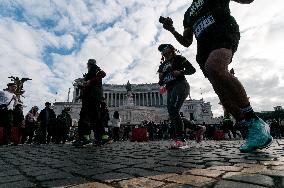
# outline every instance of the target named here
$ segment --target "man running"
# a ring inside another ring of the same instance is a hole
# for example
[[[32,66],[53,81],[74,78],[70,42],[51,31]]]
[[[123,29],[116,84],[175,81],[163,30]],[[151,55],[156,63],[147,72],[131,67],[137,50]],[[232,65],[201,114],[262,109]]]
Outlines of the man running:
[[[239,124],[248,126],[249,131],[247,140],[245,142],[240,148],[240,152],[250,152],[267,147],[271,144],[272,138],[270,134],[269,127],[263,120],[256,116],[251,106],[245,90],[243,86],[236,77],[229,73],[228,66],[231,63],[233,56],[237,49],[240,37],[239,27],[235,19],[231,16],[229,6],[230,0],[193,0],[191,5],[184,14],[184,21],[183,19],[184,30],[183,35],[179,34],[174,28],[172,19],[168,17],[163,20],[163,26],[166,30],[170,31],[179,43],[188,48],[193,43],[193,33],[197,41],[197,52],[196,59],[201,69],[212,85],[226,111],[232,114]],[[232,0],[242,4],[248,4],[254,1],[252,0]]]

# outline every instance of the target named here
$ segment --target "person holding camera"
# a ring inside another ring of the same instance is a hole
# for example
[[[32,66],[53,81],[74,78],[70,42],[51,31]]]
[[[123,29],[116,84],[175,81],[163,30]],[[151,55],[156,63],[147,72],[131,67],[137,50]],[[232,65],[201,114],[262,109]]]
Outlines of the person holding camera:
[[[196,70],[186,58],[180,55],[176,55],[176,49],[170,44],[162,44],[157,48],[161,53],[162,57],[162,61],[160,65],[158,70],[159,76],[159,86],[165,86],[167,90],[167,106],[168,112],[171,122],[173,134],[173,141],[171,144],[171,148],[176,149],[182,148],[186,145],[184,136],[184,132],[183,128],[184,128],[183,122],[180,116],[179,112],[184,101],[189,94],[189,85],[186,80],[185,75],[189,75],[194,74]]]
[[[84,82],[82,96],[81,95],[82,101],[82,107],[80,113],[80,117],[78,123],[78,127],[79,139],[74,142],[73,145],[78,146],[82,146],[87,144],[91,142],[90,140],[91,128],[93,128],[95,133],[96,144],[101,146],[102,142],[102,137],[104,133],[104,128],[102,124],[102,120],[100,111],[100,107],[103,96],[102,79],[107,75],[96,63],[96,59],[89,59],[87,63],[88,73],[84,75]]]
[[[190,6],[185,13],[183,22],[184,28],[183,34],[178,33],[174,28],[172,19],[168,17],[160,20],[166,30],[170,31],[179,43],[188,48],[192,43],[194,34],[197,41],[197,52],[196,59],[201,69],[212,85],[226,111],[227,111],[233,115],[240,125],[248,126],[249,131],[247,140],[245,142],[240,148],[240,152],[252,152],[258,149],[262,149],[267,147],[272,143],[272,138],[269,132],[269,125],[256,116],[251,106],[245,90],[243,86],[237,78],[228,72],[228,65],[231,63],[233,56],[237,49],[240,37],[239,27],[235,19],[231,16],[229,6],[230,0],[206,0],[208,1],[193,0]],[[254,1],[252,0],[231,0],[243,4],[248,4]]]

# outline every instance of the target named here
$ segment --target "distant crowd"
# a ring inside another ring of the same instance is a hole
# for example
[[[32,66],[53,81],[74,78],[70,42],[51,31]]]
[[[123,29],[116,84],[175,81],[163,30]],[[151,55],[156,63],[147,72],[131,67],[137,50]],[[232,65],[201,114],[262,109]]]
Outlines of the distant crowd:
[[[8,88],[0,92],[0,145],[17,144],[29,144],[33,143],[38,144],[47,144],[51,143],[58,144],[62,144],[74,141],[78,139],[78,123],[76,120],[72,120],[70,113],[71,108],[64,108],[60,114],[56,115],[49,102],[45,102],[45,108],[39,111],[38,106],[33,106],[24,116],[22,103],[19,103],[16,97],[12,94],[16,87],[14,83],[7,84]],[[150,141],[168,139],[173,137],[174,131],[169,120],[166,120],[157,124],[152,121],[145,120],[139,125],[133,125],[127,124],[121,125],[121,120],[119,112],[115,111],[111,118],[104,99],[102,100],[99,107],[101,122],[99,126],[103,127],[104,132],[103,135],[104,142],[130,140],[132,135],[131,135],[134,128],[143,128],[147,130],[147,136]],[[219,124],[206,124],[204,121],[202,124],[198,124],[185,118],[182,112],[180,114],[184,123],[184,135],[186,139],[200,141],[204,139],[209,140],[220,140],[245,139],[246,137],[247,130],[238,129],[234,124],[232,119],[227,113],[224,117],[223,121]],[[279,138],[284,137],[284,126],[281,126],[275,119],[268,123],[270,124],[272,137]],[[91,127],[92,131],[90,137],[95,137],[95,130]]]

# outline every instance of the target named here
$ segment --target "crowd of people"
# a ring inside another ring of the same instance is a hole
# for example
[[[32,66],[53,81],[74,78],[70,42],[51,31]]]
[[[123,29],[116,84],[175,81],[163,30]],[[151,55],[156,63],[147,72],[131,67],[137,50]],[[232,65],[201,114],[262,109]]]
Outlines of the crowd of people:
[[[59,143],[65,143],[68,139],[69,131],[72,124],[72,119],[69,113],[70,108],[64,108],[60,114],[56,116],[55,112],[51,107],[51,103],[47,102],[45,104],[45,108],[39,112],[39,108],[37,106],[33,106],[25,116],[23,110],[23,105],[15,100],[14,103],[14,108],[1,109],[0,112],[1,136],[2,140],[0,143],[1,145],[18,144],[27,144],[36,143],[40,144]],[[9,114],[9,116],[6,115]]]
[[[9,101],[6,108],[1,108],[0,113],[0,123],[3,128],[3,140],[2,144],[6,145],[11,143],[16,144],[29,144],[33,143],[40,144],[47,144],[51,143],[58,144],[62,144],[73,141],[75,146],[80,138],[79,135],[79,131],[77,122],[73,120],[70,115],[70,108],[64,108],[60,114],[56,115],[52,108],[50,102],[45,102],[45,108],[39,111],[38,106],[33,106],[25,116],[23,113],[23,105],[17,102],[17,98],[12,94],[17,86],[13,83],[9,83],[4,91],[0,92],[2,100],[6,95],[6,101]],[[176,130],[172,123],[168,120],[158,123],[146,120],[135,126],[127,125],[121,125],[121,120],[119,112],[115,111],[111,117],[103,97],[99,104],[99,112],[98,116],[101,122],[100,126],[102,131],[101,136],[101,144],[113,141],[121,141],[130,140],[132,131],[135,128],[140,127],[147,129],[148,135],[147,135],[150,141],[161,140],[166,140],[175,138]],[[231,115],[227,113],[224,116],[223,121],[218,124],[207,124],[204,122],[201,124],[196,123],[185,118],[182,112],[179,113],[184,127],[180,133],[184,139],[191,140],[196,140],[197,143],[204,139],[209,140],[219,140],[224,139],[228,140],[237,139],[245,139],[247,131],[238,130],[234,124],[233,119]],[[270,123],[272,135],[277,138],[281,138],[281,127],[275,120]],[[96,129],[94,127],[90,127],[91,132],[95,134]],[[18,128],[18,132],[12,132],[12,128]],[[90,142],[98,140],[95,135],[92,141],[89,137]],[[221,132],[221,135],[217,135],[216,132]],[[16,140],[14,136],[18,137]]]
[[[79,134],[78,122],[77,122],[71,118],[69,107],[65,107],[60,114],[56,115],[49,101],[45,103],[45,108],[39,111],[39,107],[33,106],[24,116],[23,108],[23,104],[19,103],[17,99],[13,94],[16,88],[15,83],[8,83],[8,88],[0,92],[1,101],[5,101],[2,104],[10,97],[13,102],[9,102],[6,106],[0,109],[0,145],[34,144],[48,144],[52,143],[57,144],[63,144],[67,142],[77,141],[80,137]],[[99,115],[101,124],[96,126],[99,126],[102,131],[101,140],[108,140],[119,141],[120,139],[129,140],[129,130],[125,127],[125,133],[120,138],[120,125],[121,119],[118,111],[114,111],[113,117],[109,117],[108,109],[104,100],[101,100],[99,107]],[[96,129],[92,126],[90,129],[96,134]]]

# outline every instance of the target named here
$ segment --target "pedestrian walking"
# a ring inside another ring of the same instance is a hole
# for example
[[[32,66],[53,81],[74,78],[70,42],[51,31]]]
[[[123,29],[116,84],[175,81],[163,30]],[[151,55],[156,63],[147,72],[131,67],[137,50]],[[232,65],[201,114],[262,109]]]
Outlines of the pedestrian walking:
[[[113,131],[113,137],[114,141],[119,141],[119,135],[120,129],[121,119],[119,115],[119,112],[117,111],[115,111],[113,115],[112,121]]]
[[[21,144],[24,144],[26,141],[27,140],[27,144],[31,144],[33,141],[35,131],[37,128],[37,121],[39,114],[38,115],[38,110],[39,110],[37,106],[33,106],[27,114],[26,113],[25,119],[25,123],[23,129],[22,127],[23,136],[22,134]],[[28,137],[28,141],[27,138],[27,136]]]
[[[40,127],[40,132],[38,136],[40,137],[40,143],[43,144],[49,144],[51,140],[52,141],[55,141],[50,139],[54,139],[54,131],[56,120],[56,115],[54,111],[51,107],[51,103],[50,102],[46,102],[45,104],[45,108],[42,110],[41,111],[39,115]]]
[[[55,139],[55,143],[58,144],[62,143],[63,145],[68,139],[69,132],[71,125],[72,127],[72,119],[70,113],[69,115],[70,108],[64,108],[61,113],[61,114],[58,115],[56,119]]]

